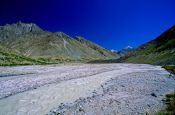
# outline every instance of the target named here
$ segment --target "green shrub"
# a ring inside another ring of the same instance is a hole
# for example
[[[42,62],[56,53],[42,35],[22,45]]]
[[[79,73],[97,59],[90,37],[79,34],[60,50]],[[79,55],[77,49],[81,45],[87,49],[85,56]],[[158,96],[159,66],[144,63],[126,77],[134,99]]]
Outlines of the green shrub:
[[[163,110],[162,110],[155,115],[174,115],[175,113],[175,92],[171,94],[167,94],[166,97],[166,102],[165,100],[166,108]]]
[[[162,67],[166,68],[165,69],[175,74],[175,65],[167,65]]]

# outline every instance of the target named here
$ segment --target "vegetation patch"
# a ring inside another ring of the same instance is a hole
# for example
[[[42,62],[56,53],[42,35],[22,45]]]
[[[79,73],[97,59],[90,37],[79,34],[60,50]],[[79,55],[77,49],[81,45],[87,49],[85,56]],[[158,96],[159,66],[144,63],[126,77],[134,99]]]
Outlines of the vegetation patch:
[[[123,62],[136,63],[145,63],[149,64],[162,65],[169,64],[167,65],[173,64],[174,66],[175,62],[175,50],[164,50],[166,51],[159,52],[155,52],[149,53],[142,51],[142,53],[138,51],[136,51],[134,52],[134,56],[131,56],[127,58],[123,59],[122,63]]]
[[[10,52],[4,51],[0,51],[0,66],[9,66],[24,65],[28,65],[43,64],[50,64],[54,63],[54,62],[43,60],[30,58],[25,56]]]
[[[167,93],[165,102],[166,106],[165,109],[160,111],[160,112],[157,113],[157,115],[174,115],[175,113],[175,92],[172,94],[168,94]]]
[[[160,112],[157,113],[157,115],[174,115],[175,113],[175,92],[171,94],[167,94],[166,97],[165,103],[166,105],[165,109],[160,111]],[[173,65],[167,65],[162,67],[164,68],[174,74],[175,74],[175,66]]]
[[[174,74],[175,74],[175,65],[167,65],[162,67],[164,68],[170,72]]]

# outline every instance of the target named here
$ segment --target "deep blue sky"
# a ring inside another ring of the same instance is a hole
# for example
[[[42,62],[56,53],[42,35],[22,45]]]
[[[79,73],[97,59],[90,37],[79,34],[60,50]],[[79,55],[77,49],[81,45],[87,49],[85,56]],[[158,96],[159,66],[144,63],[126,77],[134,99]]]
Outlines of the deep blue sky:
[[[139,46],[141,44],[149,41],[153,39],[170,27],[175,24],[175,0],[0,0],[0,24],[3,25],[7,23],[14,23],[18,21],[27,22],[32,22],[37,24],[44,29],[50,31],[62,31],[71,36],[80,35],[109,49],[114,49],[118,50],[123,48],[129,45],[135,47]]]

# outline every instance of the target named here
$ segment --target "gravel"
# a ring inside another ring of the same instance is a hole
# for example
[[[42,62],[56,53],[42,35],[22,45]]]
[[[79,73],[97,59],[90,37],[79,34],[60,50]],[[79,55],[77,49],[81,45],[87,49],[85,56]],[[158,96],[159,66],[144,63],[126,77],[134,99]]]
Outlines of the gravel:
[[[79,78],[89,76],[100,73],[108,71],[111,71],[117,68],[115,66],[99,65],[90,65],[92,64],[87,65],[83,64],[79,65],[80,64],[76,65],[72,65],[54,66],[56,65],[48,66],[31,66],[11,67],[0,67],[0,76],[4,76],[5,77],[0,77],[0,99],[6,97],[25,91],[33,89],[35,89],[38,87],[48,84],[54,83],[58,83],[62,81]],[[28,73],[32,73],[33,74],[28,74]]]
[[[93,96],[84,98],[77,99],[75,102],[62,104],[48,113],[48,115],[55,115],[59,114],[64,115],[117,115],[115,114],[124,115],[138,115],[142,114],[144,115],[149,114],[153,114],[157,112],[163,108],[165,104],[164,103],[165,98],[164,100],[166,94],[175,91],[175,83],[174,76],[171,76],[171,77],[161,70],[149,70],[146,72],[135,72],[115,77],[110,80],[102,85],[97,90],[93,92]],[[101,91],[102,89],[102,92],[98,92]]]
[[[144,64],[77,64],[75,65],[60,65],[38,66],[32,66],[8,67],[0,67],[0,74],[3,73],[4,77],[0,77],[0,115],[25,115],[23,114],[32,115],[43,115],[48,113],[50,115],[60,114],[69,115],[103,115],[130,114],[136,115],[139,114],[146,114],[153,113],[161,109],[164,105],[163,101],[166,94],[171,92],[175,90],[175,83],[174,76],[168,76],[171,74],[159,66],[155,66]],[[11,77],[11,71],[14,74]],[[21,73],[18,75],[16,74]]]

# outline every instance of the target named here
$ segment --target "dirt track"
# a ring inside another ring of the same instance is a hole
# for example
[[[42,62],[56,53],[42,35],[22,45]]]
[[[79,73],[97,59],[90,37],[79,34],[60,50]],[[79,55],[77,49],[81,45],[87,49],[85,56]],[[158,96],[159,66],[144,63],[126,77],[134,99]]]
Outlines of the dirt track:
[[[69,114],[119,114],[140,113],[153,112],[160,109],[163,105],[162,99],[163,99],[165,94],[174,90],[175,90],[175,82],[173,78],[168,76],[170,74],[160,67],[156,66],[135,64],[79,64],[75,65],[66,65],[34,66],[8,67],[0,67],[0,98],[0,115],[15,115],[13,114],[22,115],[26,114],[31,115],[42,115],[47,113],[52,114],[58,113]],[[68,103],[63,105],[59,106],[62,103]],[[50,109],[53,111],[49,113]],[[123,108],[129,108],[124,110]],[[154,94],[157,96],[152,96]]]

